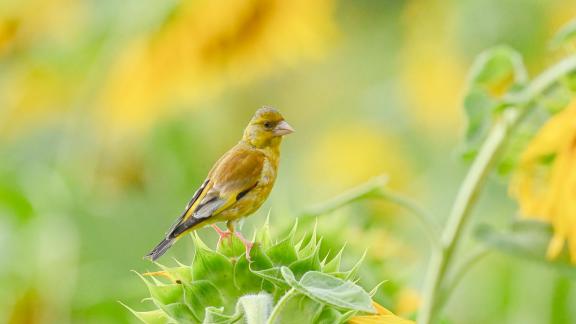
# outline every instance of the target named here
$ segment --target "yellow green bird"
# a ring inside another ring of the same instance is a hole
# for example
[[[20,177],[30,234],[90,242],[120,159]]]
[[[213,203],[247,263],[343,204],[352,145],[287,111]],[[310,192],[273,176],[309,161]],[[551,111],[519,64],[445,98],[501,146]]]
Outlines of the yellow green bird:
[[[253,213],[261,206],[270,193],[276,179],[280,155],[280,145],[283,136],[295,132],[276,109],[265,107],[256,111],[245,130],[241,141],[227,152],[217,161],[200,187],[195,193],[182,214],[168,231],[163,239],[146,257],[155,260],[164,254],[180,237],[186,233],[211,224],[219,234],[221,239],[234,233],[244,243],[248,258],[252,243],[246,240],[239,232],[235,232],[234,225],[236,221]],[[222,231],[213,223],[225,221],[228,231]]]

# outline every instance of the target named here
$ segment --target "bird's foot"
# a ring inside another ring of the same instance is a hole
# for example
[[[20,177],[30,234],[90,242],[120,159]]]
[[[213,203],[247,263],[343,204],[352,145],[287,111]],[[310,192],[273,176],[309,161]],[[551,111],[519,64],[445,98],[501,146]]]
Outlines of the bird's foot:
[[[244,246],[246,251],[246,259],[250,261],[250,253],[254,243],[248,240],[239,232],[234,232],[235,235],[240,239]]]
[[[231,240],[232,238],[232,232],[227,230],[228,231],[222,231],[217,225],[213,224],[212,223],[212,227],[218,234],[219,236],[218,243],[216,244],[220,245],[222,240],[224,239],[228,239]]]

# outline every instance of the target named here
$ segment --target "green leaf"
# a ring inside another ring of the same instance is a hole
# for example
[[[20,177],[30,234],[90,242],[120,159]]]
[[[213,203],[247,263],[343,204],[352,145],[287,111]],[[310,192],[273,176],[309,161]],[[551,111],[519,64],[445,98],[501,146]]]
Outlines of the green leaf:
[[[192,280],[192,276],[190,272],[190,268],[186,266],[172,267],[167,267],[163,265],[159,264],[157,265],[170,276],[174,281],[184,283],[193,281]]]
[[[160,286],[150,285],[148,286],[151,296],[154,300],[164,305],[181,302],[182,300],[183,292],[182,285],[178,284],[169,284],[167,285],[158,285]]]
[[[567,256],[563,256],[556,260],[549,260],[546,256],[547,247],[552,236],[552,231],[550,225],[537,221],[524,221],[514,222],[508,231],[499,231],[488,225],[484,224],[479,225],[475,231],[475,237],[489,247],[507,254],[542,263],[555,269],[566,276],[576,279],[576,267],[570,263]]]
[[[556,33],[551,42],[551,48],[558,48],[565,44],[566,44],[576,39],[576,18],[565,25]]]
[[[150,295],[156,300],[160,302],[165,305],[174,303],[181,302],[183,293],[182,289],[182,285],[176,284],[169,284],[171,285],[153,286],[149,286],[150,291]]]
[[[472,88],[466,96],[465,96],[463,104],[467,118],[468,124],[465,136],[466,143],[474,143],[480,141],[489,129],[491,121],[491,115],[498,103],[498,102],[488,95],[484,90],[477,88]]]
[[[369,295],[372,297],[374,297],[377,293],[380,287],[387,282],[388,282],[388,280],[384,280],[379,283],[373,288],[369,291]]]
[[[230,235],[230,236],[219,241],[216,251],[230,258],[237,258],[245,253],[245,249],[244,245],[240,239],[234,235]]]
[[[169,318],[167,316],[161,309],[150,311],[136,311],[124,304],[120,303],[123,306],[135,315],[139,319],[144,323],[149,324],[163,324],[167,322]]]
[[[246,258],[241,258],[236,265],[234,270],[235,276],[235,282],[237,287],[246,287],[245,293],[254,293],[256,288],[272,293],[277,285],[276,285],[265,277],[266,273],[262,274],[257,274],[256,271],[264,271],[273,268],[272,262],[262,250],[261,246],[257,241],[251,249],[251,259],[249,263]],[[275,271],[279,274],[275,277],[280,277],[279,270]],[[287,286],[283,284],[279,284],[283,287]],[[260,279],[259,281],[254,278],[255,277]]]
[[[259,242],[255,242],[250,252],[250,260],[249,264],[251,269],[258,270],[268,269],[273,267],[273,263],[271,259],[264,253],[262,246]]]
[[[314,320],[320,315],[324,305],[300,293],[290,293],[280,300],[275,307],[273,311],[275,315],[274,319],[268,322],[271,324],[281,324],[304,323],[314,323]]]
[[[323,272],[328,273],[332,273],[339,272],[342,258],[342,255],[345,248],[345,244],[336,255],[327,263],[323,266],[322,271]]]
[[[355,311],[351,311],[353,310],[349,311],[348,311],[342,314],[342,318],[341,318],[339,323],[346,323],[359,312]]]
[[[313,323],[318,324],[326,324],[343,323],[344,319],[344,315],[335,309],[329,307],[325,307]]]
[[[353,310],[371,313],[375,312],[369,294],[357,285],[350,281],[345,281],[330,275],[315,271],[307,272],[298,283],[291,270],[287,267],[282,267],[281,272],[286,282],[296,290],[321,303],[328,304],[343,310]]]
[[[297,251],[297,254],[300,259],[303,259],[308,257],[314,254],[319,248],[319,242],[317,242],[317,232],[316,225],[315,226],[311,236],[310,237],[306,246],[302,248]]]
[[[148,288],[152,298],[158,302],[164,304],[169,304],[182,301],[182,289],[181,285],[177,284],[165,284],[159,283],[155,284],[151,283],[139,273],[135,271],[132,272],[136,273],[145,284]]]
[[[160,306],[163,311],[170,317],[178,322],[190,323],[191,322],[193,323],[199,321],[194,316],[189,308],[185,304],[181,303],[175,303],[171,304],[165,305]]]
[[[209,307],[205,309],[205,314],[203,324],[227,324],[236,323],[242,318],[242,314],[238,314],[228,315],[224,313],[224,307],[217,308],[219,307]]]
[[[264,279],[275,286],[282,289],[286,289],[288,286],[281,274],[280,268],[276,267],[271,268],[263,270],[251,270],[254,274]]]
[[[225,305],[218,289],[210,281],[204,280],[198,280],[184,285],[184,301],[194,315],[199,321],[203,320],[205,313],[205,308],[210,306],[219,307]]]
[[[511,96],[521,89],[528,82],[528,75],[521,55],[512,48],[505,46],[499,46],[485,51],[478,55],[470,70],[468,78],[468,90],[464,97],[463,105],[467,119],[467,126],[464,146],[461,150],[464,158],[468,160],[475,156],[480,144],[486,135],[494,119],[506,108],[511,106],[506,102],[510,101]]]
[[[496,85],[511,77],[515,83],[522,84],[528,80],[528,74],[520,53],[508,46],[498,46],[487,50],[478,55],[471,68],[468,80],[470,86],[481,86],[486,87]]]
[[[208,280],[215,286],[218,288],[226,302],[230,303],[234,301],[240,296],[240,292],[232,284],[233,280],[234,267],[230,259],[220,253],[207,248],[203,243],[195,244],[195,251],[196,249],[192,270],[192,275],[195,280]],[[196,240],[201,242],[199,238],[196,237]]]
[[[234,266],[234,284],[236,288],[240,291],[245,294],[258,293],[262,288],[263,282],[263,278],[255,274],[250,270],[250,266],[248,260],[245,258],[240,258]]]
[[[288,265],[298,260],[297,253],[293,243],[292,237],[289,236],[283,240],[276,244],[271,247],[266,253],[275,265]]]
[[[297,278],[302,277],[306,272],[311,271],[320,271],[321,267],[319,257],[317,253],[313,254],[306,258],[296,261],[289,265],[289,267]]]
[[[367,254],[367,250],[365,250],[362,255],[353,267],[349,270],[345,272],[346,274],[347,275],[343,278],[346,280],[356,280],[357,275],[359,271],[361,265],[366,257]]]
[[[272,241],[270,233],[270,227],[269,222],[270,216],[270,212],[269,212],[266,218],[266,220],[264,224],[261,228],[256,231],[256,233],[255,237],[256,237],[255,241],[260,243],[264,249],[268,249],[272,244]]]

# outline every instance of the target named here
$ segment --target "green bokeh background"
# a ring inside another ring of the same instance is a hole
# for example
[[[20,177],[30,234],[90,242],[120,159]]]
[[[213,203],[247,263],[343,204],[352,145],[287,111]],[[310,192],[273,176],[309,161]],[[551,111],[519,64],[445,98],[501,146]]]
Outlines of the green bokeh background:
[[[138,309],[147,289],[130,270],[144,271],[156,268],[143,257],[178,215],[215,160],[238,140],[252,113],[263,104],[277,107],[298,132],[285,139],[279,179],[269,200],[241,229],[248,235],[270,215],[272,231],[280,236],[307,207],[381,174],[389,174],[391,187],[421,202],[442,223],[467,166],[457,156],[465,121],[459,105],[464,87],[467,67],[481,50],[497,44],[508,44],[523,53],[529,70],[534,73],[555,60],[558,54],[548,50],[548,39],[562,25],[576,15],[576,4],[568,0],[334,1],[332,10],[324,13],[335,26],[316,55],[294,54],[289,64],[276,63],[258,72],[238,70],[235,76],[250,75],[241,82],[222,81],[204,96],[185,98],[174,107],[159,102],[136,113],[151,116],[151,122],[130,129],[130,120],[121,122],[125,129],[110,131],[105,126],[116,117],[93,117],[106,108],[96,100],[107,84],[106,71],[133,39],[150,36],[153,22],[169,21],[181,2],[91,1],[14,1],[0,2],[0,323],[129,323],[137,321],[118,301]],[[325,236],[326,250],[349,242],[344,261],[351,265],[367,249],[367,258],[360,274],[366,288],[388,279],[375,300],[406,317],[416,307],[408,296],[419,293],[430,250],[420,223],[400,208],[381,202],[364,200],[317,219],[320,234]],[[570,323],[576,320],[575,298],[571,282],[546,267],[494,253],[471,270],[450,300],[445,313],[449,323]],[[474,219],[503,227],[516,217],[516,204],[508,197],[505,179],[493,178],[483,196]],[[184,237],[161,261],[170,264],[173,258],[190,263],[193,241]],[[210,229],[202,229],[199,234],[213,245],[216,238]],[[307,44],[285,41],[299,54]],[[250,1],[256,7],[272,1]],[[312,19],[305,27],[313,31],[316,27]],[[75,17],[77,6],[83,7],[81,17]],[[313,221],[300,227],[311,231]]]

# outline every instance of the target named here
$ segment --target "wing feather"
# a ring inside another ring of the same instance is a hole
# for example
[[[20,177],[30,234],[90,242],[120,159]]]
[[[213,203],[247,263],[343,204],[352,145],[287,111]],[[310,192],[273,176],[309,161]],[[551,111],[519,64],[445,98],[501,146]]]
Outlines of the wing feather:
[[[209,179],[206,179],[203,183],[196,191],[191,199],[186,206],[184,211],[180,217],[177,220],[169,229],[166,233],[167,238],[179,224],[181,224],[191,209],[191,207],[195,204],[206,188],[209,182]]]

